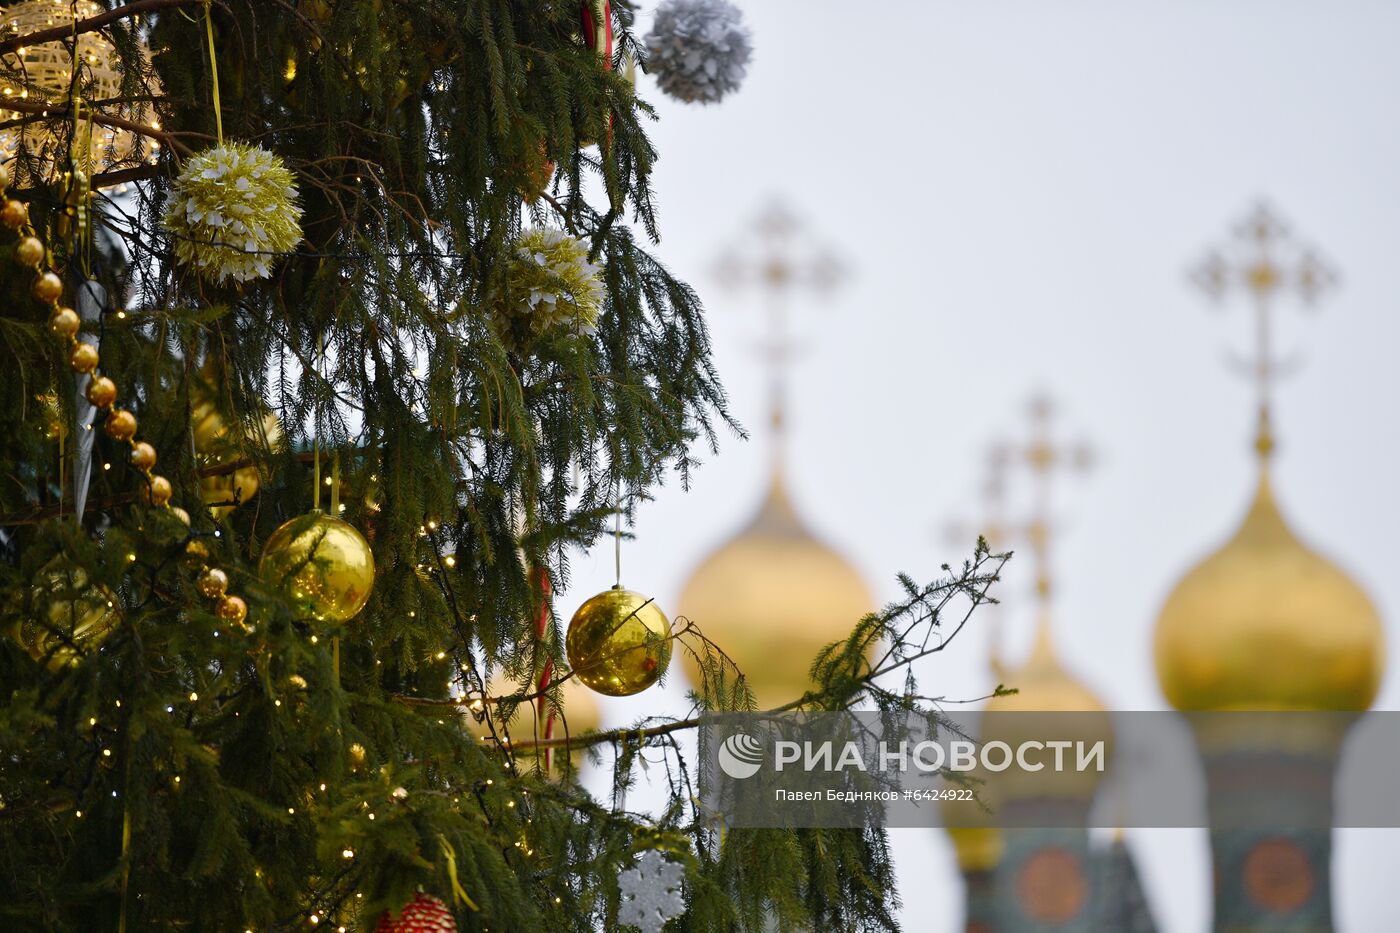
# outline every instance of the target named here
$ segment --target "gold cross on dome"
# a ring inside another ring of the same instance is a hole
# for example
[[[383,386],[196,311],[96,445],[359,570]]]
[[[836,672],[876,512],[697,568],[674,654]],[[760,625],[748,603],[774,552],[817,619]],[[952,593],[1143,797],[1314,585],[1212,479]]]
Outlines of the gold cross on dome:
[[[1023,542],[1031,552],[1036,578],[1036,593],[1042,603],[1048,602],[1051,592],[1051,552],[1056,525],[1053,515],[1053,494],[1056,476],[1086,473],[1093,465],[1093,451],[1086,442],[1059,440],[1054,433],[1055,405],[1048,395],[1036,394],[1027,405],[1029,429],[1023,442],[999,440],[987,449],[982,494],[984,515],[975,523],[961,522],[951,525],[948,530],[949,538],[960,544],[973,532],[984,538],[994,553]],[[1029,477],[1024,494],[1016,496],[1015,509],[1024,513],[1024,519],[1008,519],[1008,492],[1013,470]]]
[[[792,211],[784,203],[774,200],[761,211],[747,232],[721,255],[715,266],[715,277],[721,284],[734,290],[753,290],[761,295],[767,318],[767,336],[758,345],[769,367],[771,424],[779,447],[785,423],[787,366],[795,354],[795,344],[789,332],[788,308],[793,295],[804,292],[821,296],[831,294],[846,277],[846,271],[836,254],[812,241]]]
[[[1037,595],[1043,606],[1050,601],[1052,575],[1051,554],[1052,538],[1056,528],[1053,516],[1053,500],[1054,482],[1057,475],[1083,474],[1092,467],[1094,456],[1092,448],[1084,441],[1062,441],[1057,438],[1053,429],[1056,412],[1055,404],[1048,395],[1041,393],[1032,397],[1028,405],[1030,427],[1027,439],[1023,444],[1012,447],[1012,464],[1024,467],[1030,475],[1030,499],[1028,503],[1028,519],[1020,532],[1031,549],[1035,567]]]
[[[1267,458],[1275,446],[1270,422],[1272,388],[1282,369],[1274,355],[1272,315],[1278,298],[1291,293],[1305,306],[1312,306],[1338,282],[1336,272],[1313,248],[1300,243],[1266,204],[1260,203],[1233,228],[1231,240],[1222,248],[1210,251],[1191,272],[1191,280],[1210,298],[1219,302],[1242,289],[1249,297],[1255,315],[1254,358],[1248,362],[1258,393],[1258,427],[1255,446],[1261,458]]]
[[[988,448],[983,490],[984,512],[977,529],[994,553],[1023,542],[1030,551],[1035,578],[1038,637],[1049,639],[1049,606],[1052,595],[1052,544],[1057,525],[1054,519],[1052,498],[1056,476],[1084,473],[1092,466],[1093,452],[1086,442],[1060,440],[1054,431],[1055,407],[1048,395],[1036,394],[1027,405],[1029,428],[1022,442],[999,441]],[[994,620],[990,637],[990,665],[996,677],[1004,679],[1008,674],[1000,650],[1000,625]],[[949,528],[959,544],[965,543],[969,526],[965,524]],[[1012,510],[1007,508],[1008,492],[1017,492]],[[1025,518],[1007,519],[1008,511],[1019,511]],[[1010,484],[1013,473],[1030,482]]]

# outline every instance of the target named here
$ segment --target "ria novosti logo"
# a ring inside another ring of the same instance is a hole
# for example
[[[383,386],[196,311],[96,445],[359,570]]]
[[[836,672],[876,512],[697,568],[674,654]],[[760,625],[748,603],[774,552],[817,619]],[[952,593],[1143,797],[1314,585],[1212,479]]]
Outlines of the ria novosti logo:
[[[850,770],[865,772],[969,772],[979,768],[994,773],[1014,769],[1025,772],[1105,771],[1107,743],[1061,740],[1021,742],[1014,747],[1003,741],[992,741],[981,744],[967,740],[886,743],[882,741],[873,746],[853,741],[802,742],[781,740],[774,741],[773,771],[781,773],[793,766],[802,772],[839,773]],[[716,757],[720,768],[729,778],[741,780],[755,776],[767,762],[765,742],[751,733],[733,733],[720,744]]]
[[[717,755],[718,763],[722,771],[732,779],[746,779],[754,776],[761,769],[764,762],[764,752],[763,743],[757,738],[747,733],[737,733],[730,736],[721,743]]]

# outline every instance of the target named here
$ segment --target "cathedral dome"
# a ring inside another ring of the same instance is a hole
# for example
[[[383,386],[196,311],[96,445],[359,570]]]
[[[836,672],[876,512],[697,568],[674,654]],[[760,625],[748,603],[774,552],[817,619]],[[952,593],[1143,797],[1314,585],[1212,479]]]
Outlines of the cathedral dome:
[[[1368,708],[1376,695],[1383,670],[1384,638],[1378,614],[1366,594],[1345,573],[1301,542],[1288,526],[1273,497],[1267,473],[1262,471],[1255,498],[1240,528],[1224,546],[1193,568],[1170,594],[1158,620],[1155,639],[1156,666],[1163,691],[1172,705],[1182,710],[1299,709],[1358,711]]]
[[[780,474],[776,473],[758,513],[741,531],[706,557],[683,586],[678,613],[691,620],[736,663],[746,676],[760,708],[771,708],[796,700],[810,688],[809,667],[822,647],[849,634],[859,619],[874,608],[871,594],[857,572],[844,558],[809,531],[793,507]],[[699,667],[687,651],[684,664],[692,683],[699,684]]]
[[[982,741],[1000,741],[1015,749],[1029,741],[1065,741],[1085,750],[1102,741],[1106,760],[1110,759],[1113,743],[1113,722],[1100,698],[1063,666],[1054,647],[1048,615],[1041,614],[1035,642],[1027,661],[1016,670],[997,670],[1000,681],[1019,692],[989,699],[983,716]],[[1102,776],[1097,770],[1068,768],[1062,771],[1047,769],[1037,772],[1006,771],[989,777],[985,796],[993,809],[1012,802],[1051,798],[1092,801]]]
[[[1097,695],[1069,672],[1060,661],[1054,647],[1048,620],[1042,619],[1037,631],[1035,643],[1025,664],[1015,671],[999,671],[1007,687],[1016,689],[1018,693],[990,698],[985,710],[992,713],[1023,712],[1103,712],[1105,707]]]

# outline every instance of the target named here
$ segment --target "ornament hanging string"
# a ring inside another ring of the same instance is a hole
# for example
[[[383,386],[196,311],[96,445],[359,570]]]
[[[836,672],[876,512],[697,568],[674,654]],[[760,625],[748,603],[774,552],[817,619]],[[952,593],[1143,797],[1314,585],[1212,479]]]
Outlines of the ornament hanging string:
[[[211,70],[213,105],[215,114],[217,143],[222,147],[224,140],[222,127],[221,104],[218,71],[215,48],[215,41],[212,23],[212,5],[211,0],[204,0],[204,15]]]
[[[543,643],[548,631],[552,585],[548,570],[543,567],[536,567],[535,572],[540,603],[536,620],[536,634],[539,642]],[[555,719],[555,710],[551,705],[546,692],[553,681],[554,663],[552,657],[546,659],[541,674],[538,687],[540,695],[537,701],[537,710],[545,719],[544,735],[547,741],[552,739]],[[553,763],[553,749],[547,747],[545,757],[545,773],[552,772]]]
[[[454,903],[463,903],[474,912],[479,912],[479,908],[460,884],[457,867],[457,859],[455,851],[444,834],[439,833],[437,837],[448,866],[448,872]]]

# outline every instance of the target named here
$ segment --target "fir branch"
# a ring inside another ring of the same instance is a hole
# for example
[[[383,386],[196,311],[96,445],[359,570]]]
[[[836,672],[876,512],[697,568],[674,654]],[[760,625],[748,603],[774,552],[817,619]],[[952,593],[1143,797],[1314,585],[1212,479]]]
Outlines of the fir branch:
[[[170,133],[138,122],[104,113],[95,109],[83,110],[82,118],[158,140],[173,151],[183,156],[191,155],[192,151]],[[54,104],[6,98],[3,108],[18,112],[34,114],[53,119],[66,119],[72,116],[70,107],[65,103]]]
[[[37,31],[23,36],[16,36],[0,40],[0,55],[4,55],[25,47],[29,47],[47,42],[68,40],[74,36],[99,30],[113,23],[142,13],[171,8],[204,5],[211,0],[134,0],[134,1],[74,23]],[[13,102],[6,101],[7,108]]]

